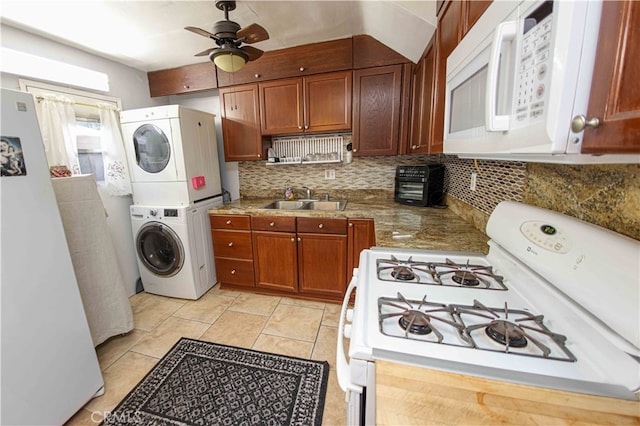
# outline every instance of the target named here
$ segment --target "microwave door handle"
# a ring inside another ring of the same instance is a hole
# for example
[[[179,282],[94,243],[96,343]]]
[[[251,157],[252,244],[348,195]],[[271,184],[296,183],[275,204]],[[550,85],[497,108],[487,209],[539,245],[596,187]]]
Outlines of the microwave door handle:
[[[504,131],[509,129],[509,125],[510,115],[496,115],[496,107],[499,85],[498,78],[500,66],[500,58],[502,47],[505,41],[512,40],[516,35],[516,21],[507,21],[498,25],[491,48],[488,66],[488,71],[485,108],[486,114],[485,121],[487,131]]]

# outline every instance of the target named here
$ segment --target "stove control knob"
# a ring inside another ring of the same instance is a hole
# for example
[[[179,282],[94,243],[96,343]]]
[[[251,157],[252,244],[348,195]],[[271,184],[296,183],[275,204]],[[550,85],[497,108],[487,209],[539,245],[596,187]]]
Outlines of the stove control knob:
[[[347,321],[352,322],[353,320],[353,309],[347,309],[346,311],[346,315],[345,317]]]
[[[351,325],[348,325],[348,324],[344,326],[344,330],[343,331],[344,337],[349,338],[351,337]]]

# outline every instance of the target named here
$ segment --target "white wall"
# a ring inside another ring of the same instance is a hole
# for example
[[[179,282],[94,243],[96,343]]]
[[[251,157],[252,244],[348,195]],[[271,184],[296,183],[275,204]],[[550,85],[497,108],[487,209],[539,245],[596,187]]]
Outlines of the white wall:
[[[130,67],[48,39],[5,25],[0,24],[0,38],[2,46],[11,49],[106,73],[109,77],[110,89],[107,95],[121,98],[123,109],[131,109],[166,104],[169,98],[150,98],[146,73]],[[125,282],[127,294],[134,294],[139,274],[135,253],[130,221],[129,205],[133,202],[131,197],[112,197],[101,192],[108,215],[107,221],[118,258],[118,264]],[[19,91],[18,76],[0,72],[0,87]]]
[[[171,104],[177,104],[196,109],[211,113],[216,115],[216,131],[217,145],[219,157],[221,178],[222,187],[229,192],[233,200],[239,199],[240,195],[239,172],[237,162],[224,162],[224,152],[220,108],[220,104],[218,90],[215,91],[200,93],[175,96],[170,96],[169,100]]]

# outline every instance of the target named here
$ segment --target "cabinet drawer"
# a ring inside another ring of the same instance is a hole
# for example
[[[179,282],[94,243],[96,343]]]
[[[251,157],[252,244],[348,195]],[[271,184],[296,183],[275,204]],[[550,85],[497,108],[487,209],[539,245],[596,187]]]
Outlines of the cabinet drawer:
[[[244,231],[237,231],[217,230],[213,229],[212,234],[213,248],[215,257],[224,257],[248,259],[252,259],[251,233]]]
[[[228,259],[215,257],[216,272],[218,281],[229,284],[246,286],[250,287],[254,287],[254,270],[253,261],[251,260]]]
[[[253,230],[285,232],[296,232],[296,217],[284,217],[262,216],[251,216],[251,225]]]
[[[297,227],[298,233],[315,233],[338,234],[347,235],[347,219],[312,218],[298,217],[297,220]]]
[[[222,229],[245,230],[251,230],[250,221],[250,216],[246,215],[210,215],[210,224],[212,229]]]

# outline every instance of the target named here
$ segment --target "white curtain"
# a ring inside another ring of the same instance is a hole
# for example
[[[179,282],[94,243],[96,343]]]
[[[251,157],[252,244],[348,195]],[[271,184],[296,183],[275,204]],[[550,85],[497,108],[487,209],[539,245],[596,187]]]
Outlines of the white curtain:
[[[49,166],[64,165],[74,174],[80,174],[80,169],[75,131],[76,118],[75,117],[74,104],[72,100],[62,96],[49,94],[43,95],[38,105],[38,115],[46,154]]]
[[[124,150],[124,142],[121,134],[118,110],[113,105],[105,104],[98,104],[100,120],[100,133],[103,163],[104,163],[104,175],[107,192],[111,195],[116,196],[124,196],[132,193],[129,173]]]

